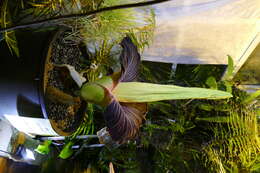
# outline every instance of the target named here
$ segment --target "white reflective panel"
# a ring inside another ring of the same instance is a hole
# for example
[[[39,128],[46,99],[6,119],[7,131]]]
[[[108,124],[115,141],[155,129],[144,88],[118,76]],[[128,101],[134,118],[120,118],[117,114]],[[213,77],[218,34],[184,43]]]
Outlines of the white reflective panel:
[[[26,159],[31,160],[35,160],[34,154],[31,150],[27,149],[25,149],[26,153],[25,152],[26,156],[25,154],[24,159],[25,159],[28,160]]]
[[[156,23],[155,36],[153,42],[149,48],[144,51],[143,60],[163,62],[182,64],[227,64],[227,55],[230,55],[234,60],[235,64],[239,63],[242,59],[246,59],[259,42],[260,38],[259,34],[260,24],[260,0],[176,0],[160,4],[155,6],[156,16]]]
[[[8,146],[10,142],[12,134],[12,126],[7,122],[1,119],[0,120],[0,150],[7,151],[8,151]]]
[[[50,123],[48,119],[38,118],[33,118],[17,116],[9,115],[4,115],[7,120],[16,128],[20,131],[30,135],[43,135],[54,136],[58,136],[58,135],[52,128]]]

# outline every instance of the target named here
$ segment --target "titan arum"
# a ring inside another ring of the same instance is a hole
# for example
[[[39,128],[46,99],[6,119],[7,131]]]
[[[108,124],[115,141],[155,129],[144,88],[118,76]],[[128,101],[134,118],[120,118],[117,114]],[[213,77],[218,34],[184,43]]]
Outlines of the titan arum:
[[[144,119],[147,112],[147,102],[151,102],[164,100],[187,99],[222,99],[232,97],[230,93],[222,91],[209,89],[190,87],[181,87],[173,85],[163,85],[139,82],[137,81],[141,60],[137,48],[133,43],[129,37],[125,37],[121,43],[123,49],[120,56],[121,66],[121,71],[113,73],[112,75],[103,77],[95,82],[83,82],[85,81],[71,66],[65,65],[69,70],[72,77],[79,87],[81,87],[80,92],[81,98],[88,102],[100,105],[105,107],[104,116],[108,131],[113,140],[119,143],[123,143],[126,141],[135,137]]]

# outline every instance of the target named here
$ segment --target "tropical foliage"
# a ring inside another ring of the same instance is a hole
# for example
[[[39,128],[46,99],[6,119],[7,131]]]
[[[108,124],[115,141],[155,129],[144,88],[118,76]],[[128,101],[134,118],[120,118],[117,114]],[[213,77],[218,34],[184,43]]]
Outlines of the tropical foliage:
[[[70,34],[66,39],[78,44],[82,44],[90,58],[90,67],[81,72],[86,77],[88,82],[84,83],[81,89],[81,97],[90,102],[84,122],[76,132],[69,138],[59,156],[65,159],[70,158],[73,153],[72,145],[76,136],[82,134],[93,134],[103,123],[95,116],[103,111],[106,124],[112,139],[122,144],[120,148],[104,148],[94,153],[88,152],[82,153],[89,164],[87,170],[94,170],[109,171],[108,165],[112,161],[118,171],[139,172],[253,172],[259,172],[260,155],[259,122],[259,111],[257,100],[259,96],[259,91],[250,95],[236,88],[236,83],[231,80],[233,69],[233,62],[230,57],[226,74],[220,81],[222,68],[207,66],[196,66],[189,71],[185,68],[179,68],[179,71],[170,73],[170,69],[163,72],[162,68],[156,70],[140,64],[140,56],[138,52],[143,50],[145,46],[149,45],[152,39],[155,22],[153,9],[137,9],[111,11],[75,20],[68,20],[56,24],[70,28]],[[2,28],[28,21],[33,21],[50,17],[93,10],[104,7],[126,3],[126,1],[116,0],[99,0],[91,1],[75,0],[71,1],[63,0],[30,0],[26,1],[8,0],[1,0],[0,24]],[[14,31],[2,33],[5,41],[14,54],[19,55],[19,51]],[[37,148],[38,153],[48,154],[51,141],[46,141]],[[114,67],[111,72],[119,71],[108,76],[105,75],[110,66]],[[139,70],[142,70],[141,80],[147,83],[137,83]],[[226,98],[232,95],[228,93],[234,94],[232,98],[221,100],[209,100],[209,98]],[[150,82],[161,83],[156,85]],[[210,89],[201,89],[209,86]],[[94,104],[105,106],[103,108]],[[149,112],[146,111],[149,105]]]
[[[113,140],[122,143],[129,139],[135,137],[147,111],[147,102],[152,102],[164,100],[183,99],[219,99],[228,98],[232,96],[231,94],[226,92],[215,90],[199,88],[188,88],[171,85],[162,85],[139,82],[132,82],[137,80],[141,62],[140,55],[137,48],[128,36],[122,40],[121,44],[123,48],[120,58],[122,66],[121,68],[121,72],[116,72],[109,76],[105,76],[100,79],[86,83],[81,86],[81,96],[84,100],[107,107],[104,113],[104,117],[106,121],[109,132]]]
[[[209,125],[208,127],[212,132],[214,136],[209,142],[204,145],[202,149],[205,154],[206,158],[206,163],[210,165],[211,169],[220,172],[238,172],[243,170],[250,172],[256,162],[259,158],[260,147],[260,143],[258,131],[257,115],[254,106],[243,105],[243,100],[239,100],[244,97],[238,94],[237,100],[231,100],[226,104],[230,104],[229,105],[226,110],[221,110],[224,111],[222,116],[209,117],[201,118],[197,118],[197,120],[202,121],[207,121]]]
[[[232,91],[233,97],[227,100],[202,100],[182,101],[154,103],[150,106],[156,110],[150,111],[151,115],[149,119],[149,113],[147,118],[151,122],[145,126],[145,134],[143,138],[143,142],[144,146],[155,147],[154,158],[155,165],[160,165],[159,167],[155,166],[159,173],[162,170],[172,172],[255,172],[259,171],[259,133],[257,117],[257,99],[259,92],[254,93],[249,95],[245,92],[237,89],[234,82],[229,77],[232,66],[232,59],[229,57],[229,66],[226,75],[221,80],[217,81],[214,75],[210,75],[212,67],[211,68],[200,66],[194,67],[190,70],[194,72],[189,74],[193,80],[189,80],[183,78],[184,73],[178,74],[173,78],[175,82],[183,84],[183,80],[187,84],[191,81],[191,85],[208,85],[212,88],[217,88]],[[196,82],[192,83],[195,79],[199,79],[205,83]],[[205,75],[205,71],[208,71],[209,76]],[[177,78],[179,74],[182,78]],[[158,119],[158,114],[161,115]]]
[[[37,27],[38,31],[42,31],[56,28],[58,26],[66,27],[71,29],[71,34],[66,38],[75,42],[84,42],[89,44],[94,49],[93,53],[97,55],[106,50],[107,54],[103,55],[104,59],[108,57],[111,50],[115,44],[119,43],[126,33],[129,33],[141,50],[150,43],[152,38],[155,22],[153,9],[149,8],[140,8],[138,9],[128,9],[112,11],[109,11],[95,15],[88,16],[74,20],[61,21],[47,25]],[[27,22],[31,22],[49,18],[71,14],[76,14],[96,10],[101,8],[108,7],[115,5],[125,4],[129,2],[133,3],[133,1],[109,0],[97,0],[93,1],[75,0],[71,1],[63,0],[49,0],[45,1],[39,0],[20,1],[14,0],[3,0],[1,3],[1,13],[0,20],[1,28],[3,28]],[[12,52],[13,51],[19,57],[19,52],[14,31],[4,32],[4,38]]]

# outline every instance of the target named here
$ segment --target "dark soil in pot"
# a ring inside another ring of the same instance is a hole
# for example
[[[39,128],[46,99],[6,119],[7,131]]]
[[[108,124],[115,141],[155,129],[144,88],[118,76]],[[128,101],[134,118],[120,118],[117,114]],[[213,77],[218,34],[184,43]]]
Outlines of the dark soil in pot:
[[[69,43],[64,39],[67,33],[63,31],[58,31],[53,38],[49,46],[45,67],[44,82],[44,95],[45,107],[47,115],[50,120],[51,124],[54,129],[58,134],[66,136],[72,134],[78,127],[82,121],[84,116],[86,107],[86,103],[79,98],[80,97],[76,95],[76,91],[79,89],[75,82],[70,78],[69,74],[54,65],[55,64],[61,65],[62,64],[68,64],[74,66],[77,71],[79,72],[87,66],[83,64],[83,59],[80,52],[79,47],[75,44]]]

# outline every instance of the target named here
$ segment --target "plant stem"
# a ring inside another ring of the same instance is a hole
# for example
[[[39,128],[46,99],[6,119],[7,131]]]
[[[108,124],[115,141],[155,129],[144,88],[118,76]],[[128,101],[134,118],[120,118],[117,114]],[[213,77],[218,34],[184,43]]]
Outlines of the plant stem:
[[[83,17],[99,13],[107,11],[122,9],[130,8],[139,7],[156,4],[168,1],[171,1],[169,0],[155,0],[151,1],[143,2],[138,3],[128,4],[112,6],[113,7],[107,7],[103,8],[88,12],[83,13],[66,15],[62,16],[58,16],[50,18],[37,21],[31,22],[26,23],[12,26],[0,29],[0,33],[10,31],[19,29],[24,28],[30,27],[37,26],[44,24],[50,24],[50,22],[54,22],[68,19],[72,19],[80,17]]]

